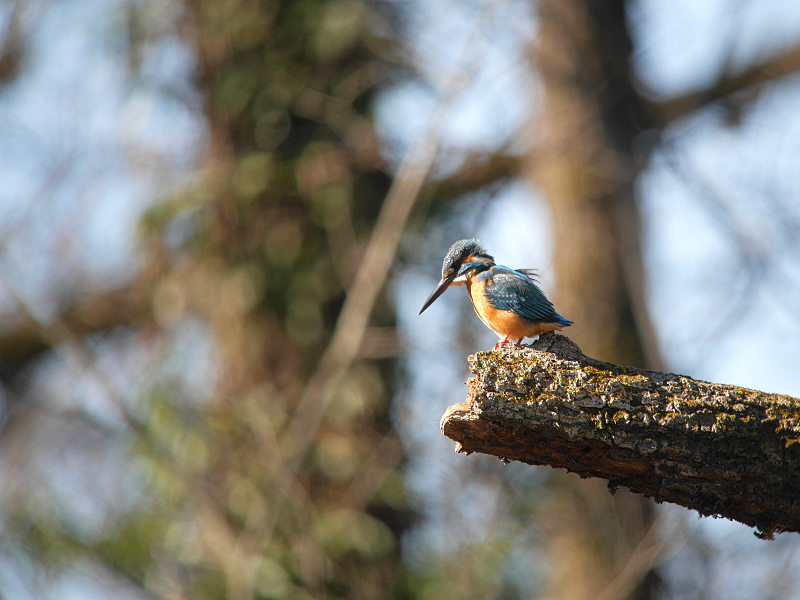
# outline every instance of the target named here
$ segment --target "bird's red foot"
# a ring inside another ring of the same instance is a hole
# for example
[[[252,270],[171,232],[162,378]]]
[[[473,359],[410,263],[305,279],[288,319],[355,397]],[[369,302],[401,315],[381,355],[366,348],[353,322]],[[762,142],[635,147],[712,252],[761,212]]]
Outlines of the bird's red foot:
[[[500,344],[506,343],[510,343],[509,342],[508,336],[505,336],[502,340],[498,341],[493,348],[493,350],[497,350],[499,348]]]

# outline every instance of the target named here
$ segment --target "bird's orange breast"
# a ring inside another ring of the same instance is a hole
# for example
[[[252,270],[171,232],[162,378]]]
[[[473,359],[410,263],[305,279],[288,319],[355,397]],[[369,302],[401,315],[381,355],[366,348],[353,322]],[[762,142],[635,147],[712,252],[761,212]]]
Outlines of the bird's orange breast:
[[[472,277],[467,280],[467,288],[475,311],[484,324],[502,338],[517,339],[525,337],[533,337],[545,332],[559,329],[563,326],[556,323],[542,322],[534,322],[510,310],[505,310],[496,308],[490,304],[486,297],[485,290],[486,286],[494,284],[491,279],[487,280],[482,278]]]

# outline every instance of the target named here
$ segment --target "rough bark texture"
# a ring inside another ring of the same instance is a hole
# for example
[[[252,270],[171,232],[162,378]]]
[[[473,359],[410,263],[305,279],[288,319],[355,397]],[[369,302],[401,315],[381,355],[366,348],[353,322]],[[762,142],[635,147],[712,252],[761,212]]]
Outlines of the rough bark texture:
[[[472,372],[468,402],[449,407],[441,421],[442,433],[458,442],[457,452],[480,452],[533,464],[560,467],[581,475],[606,478],[612,490],[620,485],[660,501],[674,502],[707,515],[723,516],[758,528],[757,535],[768,537],[780,531],[800,531],[800,399],[696,380],[684,376],[615,365],[588,358],[566,336],[546,335],[529,347],[503,346],[501,351],[482,352],[469,358]]]

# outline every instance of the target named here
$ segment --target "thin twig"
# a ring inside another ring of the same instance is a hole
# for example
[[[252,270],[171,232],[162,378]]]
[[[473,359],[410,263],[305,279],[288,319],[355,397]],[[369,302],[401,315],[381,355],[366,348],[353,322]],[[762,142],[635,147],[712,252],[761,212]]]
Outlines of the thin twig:
[[[322,356],[317,369],[306,385],[293,416],[285,431],[282,439],[288,464],[293,470],[299,468],[312,444],[324,413],[349,367],[357,357],[373,306],[386,280],[408,217],[433,166],[440,147],[443,117],[454,96],[469,80],[460,63],[447,77],[421,136],[411,147],[400,165],[382,207],[360,266],[348,291],[329,344]],[[479,32],[481,19],[478,14],[472,37]],[[474,47],[469,39],[464,47],[468,50]]]

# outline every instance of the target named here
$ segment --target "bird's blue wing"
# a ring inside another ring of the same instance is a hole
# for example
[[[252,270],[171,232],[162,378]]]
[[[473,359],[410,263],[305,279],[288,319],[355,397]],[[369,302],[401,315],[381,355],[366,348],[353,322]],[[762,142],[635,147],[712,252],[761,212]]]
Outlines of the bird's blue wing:
[[[491,270],[492,283],[487,282],[484,292],[488,301],[493,307],[503,310],[510,310],[532,321],[559,322],[566,320],[556,313],[553,305],[530,277],[525,274],[506,267],[496,266]]]
[[[539,283],[539,273],[536,269],[524,268],[515,269],[516,272],[521,273],[529,277],[535,283]]]

